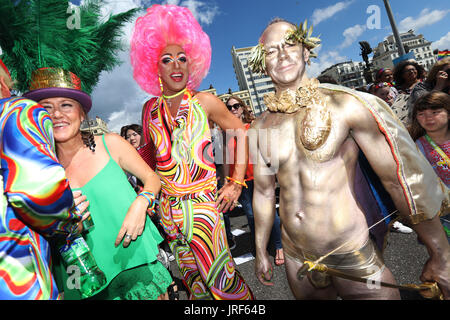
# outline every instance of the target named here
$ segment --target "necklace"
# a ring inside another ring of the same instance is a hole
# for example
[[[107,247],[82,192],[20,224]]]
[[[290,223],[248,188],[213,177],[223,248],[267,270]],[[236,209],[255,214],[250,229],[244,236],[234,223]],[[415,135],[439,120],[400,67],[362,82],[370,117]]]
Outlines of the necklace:
[[[178,96],[184,93],[187,89],[186,86],[184,89],[178,92],[173,95],[167,96],[163,94],[162,95],[164,99],[170,99]]]
[[[304,107],[315,105],[320,105],[324,106],[326,105],[324,97],[318,89],[319,81],[316,79],[311,79],[295,91],[290,89],[285,90],[277,97],[274,92],[269,93],[264,96],[264,102],[268,110],[275,112],[289,113],[293,113]]]
[[[163,100],[168,104],[169,108],[173,107],[172,106],[172,102],[169,100],[176,97],[180,95],[185,93],[187,89],[186,86],[184,89],[172,95],[168,96],[167,96],[163,94],[162,95]]]

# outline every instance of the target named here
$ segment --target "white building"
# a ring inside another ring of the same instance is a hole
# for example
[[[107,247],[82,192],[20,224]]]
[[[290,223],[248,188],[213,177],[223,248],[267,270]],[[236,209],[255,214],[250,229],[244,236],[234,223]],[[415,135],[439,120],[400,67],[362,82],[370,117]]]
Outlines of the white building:
[[[335,80],[341,85],[351,88],[356,88],[364,86],[367,84],[364,77],[365,62],[354,62],[350,60],[345,62],[338,63],[331,66],[321,72],[320,76],[326,75],[331,77]]]
[[[274,92],[275,88],[269,76],[263,75],[253,73],[250,68],[248,62],[251,52],[252,47],[242,48],[236,48],[233,46],[231,50],[233,65],[238,83],[239,90],[249,92],[251,99],[251,105],[256,117],[267,109],[263,101],[263,96],[269,92]]]
[[[81,131],[86,131],[86,132],[90,130],[94,135],[101,135],[110,132],[107,126],[106,122],[97,116],[96,117],[95,119],[89,119],[88,122],[85,119],[81,124],[80,132]]]
[[[427,70],[430,70],[436,61],[431,45],[432,42],[425,40],[422,34],[415,35],[413,30],[399,34],[405,50],[408,48],[410,52],[414,52],[415,59],[419,64]],[[374,47],[373,64],[373,68],[376,70],[382,68],[394,68],[393,60],[399,57],[397,46],[393,35],[389,35],[382,43],[381,41],[375,49]]]

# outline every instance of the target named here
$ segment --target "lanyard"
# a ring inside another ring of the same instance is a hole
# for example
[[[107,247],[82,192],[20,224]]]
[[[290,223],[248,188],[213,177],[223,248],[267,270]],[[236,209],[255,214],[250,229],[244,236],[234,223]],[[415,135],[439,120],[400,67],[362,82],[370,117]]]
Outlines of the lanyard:
[[[450,166],[450,160],[449,158],[437,144],[426,134],[425,133],[425,137],[428,142],[441,157],[447,165],[449,168]],[[438,164],[443,162],[441,161]]]

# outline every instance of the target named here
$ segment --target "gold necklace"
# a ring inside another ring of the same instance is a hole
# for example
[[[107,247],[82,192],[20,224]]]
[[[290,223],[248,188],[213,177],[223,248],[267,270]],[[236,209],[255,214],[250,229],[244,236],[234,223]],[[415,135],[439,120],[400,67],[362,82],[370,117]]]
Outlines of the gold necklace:
[[[315,105],[320,105],[325,106],[325,98],[318,89],[319,81],[314,78],[309,80],[303,85],[295,91],[290,89],[285,90],[277,97],[274,92],[269,93],[264,96],[264,102],[268,110],[274,112],[293,113],[304,107]]]

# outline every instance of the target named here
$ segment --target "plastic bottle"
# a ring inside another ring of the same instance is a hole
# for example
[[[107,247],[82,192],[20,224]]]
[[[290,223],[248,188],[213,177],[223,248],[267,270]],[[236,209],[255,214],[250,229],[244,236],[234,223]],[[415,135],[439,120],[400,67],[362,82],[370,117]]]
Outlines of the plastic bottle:
[[[86,242],[82,236],[78,235],[68,241],[59,248],[59,252],[66,268],[66,270],[75,270],[79,276],[79,281],[75,287],[81,294],[82,298],[87,298],[92,296],[99,292],[106,283],[106,278],[104,274],[98,266]]]

